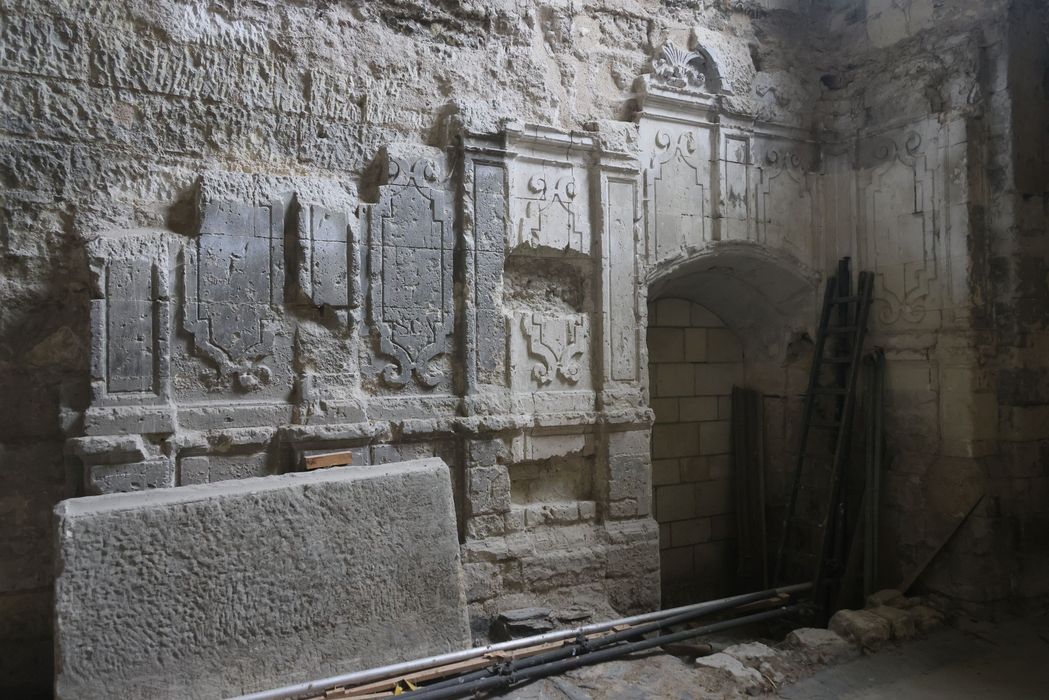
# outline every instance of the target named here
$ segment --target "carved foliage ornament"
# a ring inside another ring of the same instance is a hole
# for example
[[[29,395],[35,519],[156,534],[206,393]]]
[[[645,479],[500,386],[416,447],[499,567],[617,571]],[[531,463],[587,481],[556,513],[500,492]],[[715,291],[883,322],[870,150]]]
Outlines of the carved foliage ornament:
[[[653,62],[653,68],[654,74],[659,81],[671,87],[682,88],[703,88],[706,83],[706,58],[700,53],[683,49],[669,41],[663,47],[659,55]]]

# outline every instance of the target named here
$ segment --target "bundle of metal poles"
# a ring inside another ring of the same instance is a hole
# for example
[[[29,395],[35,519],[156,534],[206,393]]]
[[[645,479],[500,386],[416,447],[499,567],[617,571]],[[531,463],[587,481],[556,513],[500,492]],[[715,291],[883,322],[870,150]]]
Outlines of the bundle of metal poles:
[[[476,693],[501,689],[589,665],[732,628],[785,616],[796,612],[800,606],[789,602],[791,597],[811,590],[811,583],[782,587],[548,633],[298,684],[242,696],[236,700],[288,700],[320,696],[365,699],[392,695],[394,688],[401,687],[397,697],[424,700],[467,697]],[[773,608],[675,632],[669,629],[717,613],[734,611],[763,604],[775,604]]]

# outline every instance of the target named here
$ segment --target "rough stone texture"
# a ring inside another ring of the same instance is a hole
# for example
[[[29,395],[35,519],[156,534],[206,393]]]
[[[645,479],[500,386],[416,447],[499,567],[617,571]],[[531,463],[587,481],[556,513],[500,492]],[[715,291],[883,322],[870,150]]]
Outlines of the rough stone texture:
[[[893,639],[900,640],[912,639],[917,634],[916,621],[909,611],[883,605],[870,608],[869,612],[886,620],[890,623],[891,631]]]
[[[840,610],[832,616],[828,628],[832,631],[861,648],[869,651],[874,650],[892,638],[892,626],[888,619],[865,610]]]
[[[857,656],[859,652],[857,648],[832,630],[819,628],[802,628],[790,632],[785,640],[785,646],[796,651],[803,661],[810,664],[834,663],[848,660]]]
[[[438,459],[369,467],[351,467],[198,486],[67,500],[57,506],[59,576],[56,585],[57,695],[62,698],[109,697],[207,698],[223,697],[352,670],[465,648],[470,640],[448,470]]]
[[[885,479],[883,586],[903,579],[982,492],[989,496],[918,585],[973,602],[1031,598],[1049,591],[1046,276],[1047,113],[1045,4],[1037,0],[748,0],[697,3],[627,0],[455,2],[385,0],[322,6],[272,3],[10,1],[0,16],[0,393],[20,398],[0,407],[0,592],[4,609],[46,609],[51,587],[50,506],[66,496],[282,473],[313,449],[352,448],[366,465],[437,454],[450,464],[476,630],[499,609],[575,602],[627,612],[659,603],[658,530],[652,521],[645,297],[688,299],[719,315],[744,347],[746,381],[765,394],[769,499],[777,506],[792,459],[820,276],[842,254],[878,275],[872,339],[889,357],[886,424],[892,463]],[[21,695],[49,687],[49,627],[35,615],[0,627],[0,686]]]
[[[900,604],[903,596],[900,591],[893,589],[884,589],[871,594],[867,597],[866,604],[866,608],[874,608],[887,605],[897,607],[906,607]]]
[[[720,670],[728,674],[749,694],[754,694],[764,688],[765,682],[763,676],[758,671],[743,664],[740,660],[724,651],[696,659],[696,665],[704,668]]]

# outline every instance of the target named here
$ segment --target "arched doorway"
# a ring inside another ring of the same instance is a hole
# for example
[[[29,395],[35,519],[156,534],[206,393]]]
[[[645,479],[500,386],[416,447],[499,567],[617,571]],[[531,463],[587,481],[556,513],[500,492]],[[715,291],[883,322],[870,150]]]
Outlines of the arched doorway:
[[[655,419],[652,435],[653,512],[660,527],[661,584],[664,608],[738,593],[736,519],[731,434],[733,385],[758,391],[764,415],[759,432],[765,446],[766,521],[773,525],[780,516],[787,478],[797,442],[794,433],[806,382],[814,320],[816,277],[752,244],[722,243],[709,247],[703,255],[655,270],[649,286],[648,325],[649,393]],[[768,531],[769,552],[776,544],[774,524]]]

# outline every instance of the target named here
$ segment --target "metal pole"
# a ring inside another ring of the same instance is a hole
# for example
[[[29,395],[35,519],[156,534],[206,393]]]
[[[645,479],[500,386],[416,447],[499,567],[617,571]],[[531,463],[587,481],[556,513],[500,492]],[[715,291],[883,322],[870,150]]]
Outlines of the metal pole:
[[[510,650],[602,632],[623,625],[633,625],[672,617],[692,612],[713,611],[759,601],[785,594],[789,595],[806,592],[812,588],[812,583],[802,583],[665,610],[636,615],[615,620],[587,625],[460,651],[443,654],[325,678],[239,696],[233,700],[284,700],[318,694],[336,686],[357,685],[386,678],[391,678],[440,665],[453,663],[485,655],[493,652]]]
[[[423,688],[400,695],[407,700],[446,700],[473,695],[481,691],[490,690],[553,675],[584,666],[598,663],[642,651],[735,627],[785,616],[797,611],[801,607],[795,605],[764,612],[636,642],[618,645],[611,648],[578,655],[525,669],[517,673],[493,676],[477,680],[465,685],[432,689]]]
[[[723,603],[717,608],[681,613],[647,623],[630,626],[607,635],[591,639],[579,637],[563,646],[534,655],[501,663],[495,661],[488,667],[441,681],[427,684],[426,689],[430,690],[443,687],[462,686],[475,680],[498,674],[513,674],[523,669],[545,664],[582,653],[591,653],[599,649],[688,622],[709,614],[730,610],[740,607],[739,603]],[[771,599],[759,598],[751,603],[756,603]]]

